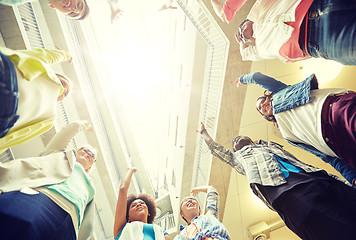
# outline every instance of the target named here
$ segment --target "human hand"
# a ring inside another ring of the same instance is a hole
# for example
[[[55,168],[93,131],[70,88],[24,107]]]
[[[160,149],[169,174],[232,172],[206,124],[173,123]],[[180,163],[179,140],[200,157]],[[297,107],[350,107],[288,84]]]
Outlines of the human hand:
[[[193,190],[192,188],[190,192],[191,194],[191,195],[195,196],[200,192],[199,189],[195,188],[193,188]]]
[[[229,21],[228,21],[225,13],[222,9],[220,13],[221,14],[220,17],[223,22],[229,23]]]
[[[205,129],[206,130],[205,126],[201,121],[201,126],[200,130],[196,130],[196,132],[200,133],[201,135]]]
[[[193,196],[195,196],[199,193],[201,192],[205,192],[206,193],[209,187],[210,186],[197,186],[199,187],[192,188],[190,192]]]
[[[238,77],[235,81],[236,87],[239,87],[243,85],[240,83],[240,77]]]
[[[239,35],[236,33],[234,36],[236,41],[240,44],[242,43],[242,41]]]
[[[133,167],[128,167],[128,172],[134,173],[137,172],[137,168]]]
[[[110,3],[111,15],[111,23],[114,23],[118,18],[119,20],[119,17],[123,15],[123,11],[118,7],[118,3],[116,2],[112,2],[114,3]]]
[[[56,45],[53,46],[58,50],[62,50],[63,52],[63,49]],[[72,64],[73,59],[71,56],[70,59],[69,58],[68,63]]]
[[[94,129],[91,123],[87,120],[83,120],[82,122],[83,122],[85,129],[85,131],[92,132],[94,132]]]

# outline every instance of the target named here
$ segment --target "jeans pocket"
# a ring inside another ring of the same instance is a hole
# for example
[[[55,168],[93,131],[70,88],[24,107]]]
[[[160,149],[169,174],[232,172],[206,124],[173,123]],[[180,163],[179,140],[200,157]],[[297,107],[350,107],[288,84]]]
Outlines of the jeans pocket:
[[[316,57],[327,59],[329,59],[329,58],[325,53],[320,51],[318,45],[313,43],[308,43],[308,50],[311,55],[311,56]]]

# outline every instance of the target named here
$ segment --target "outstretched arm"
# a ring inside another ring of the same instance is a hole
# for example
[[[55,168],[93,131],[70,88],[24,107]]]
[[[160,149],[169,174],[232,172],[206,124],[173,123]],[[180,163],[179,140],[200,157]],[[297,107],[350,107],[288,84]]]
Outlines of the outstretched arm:
[[[196,187],[191,189],[191,191],[190,191],[193,196],[194,196],[201,192],[207,193],[208,190],[210,186],[199,186],[201,187]]]
[[[120,232],[126,223],[127,194],[133,174],[138,170],[135,168],[129,168],[125,178],[121,184],[120,186],[118,199],[116,207],[115,219],[114,226],[114,237],[116,237]]]
[[[287,87],[287,85],[273,78],[255,71],[254,73],[252,73],[240,76],[236,81],[237,87],[241,85],[242,84],[247,84],[252,83],[258,85],[272,93],[275,93]]]
[[[201,133],[212,154],[223,162],[228,164],[232,167],[238,172],[244,175],[245,175],[243,168],[240,163],[235,160],[232,152],[214,141],[210,136],[205,128],[205,126],[201,121],[201,126],[200,130],[195,131]]]
[[[59,63],[67,61],[69,61],[73,58],[69,55],[69,53],[63,50],[56,50],[38,49],[34,49],[32,50],[21,50],[19,51],[36,58],[48,64],[52,64]]]
[[[196,130],[196,132],[198,132],[202,135],[205,142],[208,146],[215,141],[210,137],[210,136],[207,131],[204,124],[201,121],[201,126],[200,130]]]
[[[111,12],[111,23],[112,23],[118,19],[119,17],[123,15],[123,11],[119,8],[118,1],[119,0],[109,0],[107,1],[110,6]]]
[[[200,186],[192,189],[191,190],[191,194],[195,196],[196,195],[201,192],[207,193],[207,212],[208,212],[218,217],[218,211],[219,197],[217,192],[215,188],[211,186]]]
[[[65,151],[72,138],[75,137],[78,132],[83,130],[88,131],[93,131],[93,127],[92,126],[88,121],[75,121],[70,123],[61,129],[51,140],[47,145],[43,152],[39,155],[46,155],[52,152],[54,152]]]

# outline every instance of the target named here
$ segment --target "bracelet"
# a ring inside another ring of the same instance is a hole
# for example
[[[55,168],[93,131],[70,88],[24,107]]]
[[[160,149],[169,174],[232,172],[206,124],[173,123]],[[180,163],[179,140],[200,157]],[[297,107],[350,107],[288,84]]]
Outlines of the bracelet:
[[[205,127],[204,129],[200,131],[200,134],[203,134],[204,131],[206,131]]]

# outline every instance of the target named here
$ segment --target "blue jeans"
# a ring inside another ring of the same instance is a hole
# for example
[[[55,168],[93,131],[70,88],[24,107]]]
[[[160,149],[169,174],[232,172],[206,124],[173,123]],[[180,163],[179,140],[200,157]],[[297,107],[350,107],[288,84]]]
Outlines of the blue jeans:
[[[73,223],[70,215],[43,193],[32,195],[25,194],[18,191],[14,191],[12,192],[7,192],[0,195],[0,229],[1,239],[12,240],[76,240],[76,235]]]
[[[314,0],[314,1],[309,10],[307,38],[308,40],[307,49],[310,55],[317,58],[321,58],[330,59],[341,63],[345,65],[356,65],[356,0]]]
[[[5,136],[8,132],[13,126],[19,117],[16,113],[17,113],[18,103],[18,85],[16,72],[15,67],[11,60],[5,55],[0,52],[0,138]]]

